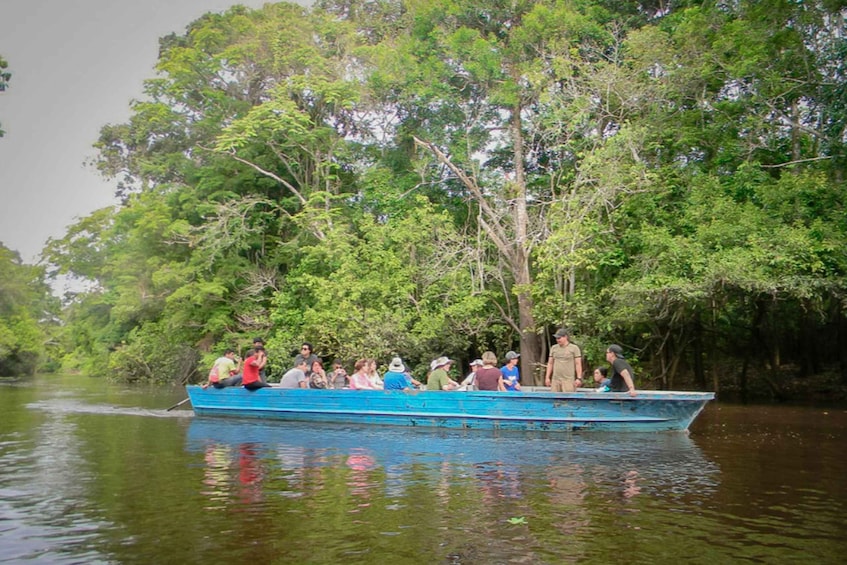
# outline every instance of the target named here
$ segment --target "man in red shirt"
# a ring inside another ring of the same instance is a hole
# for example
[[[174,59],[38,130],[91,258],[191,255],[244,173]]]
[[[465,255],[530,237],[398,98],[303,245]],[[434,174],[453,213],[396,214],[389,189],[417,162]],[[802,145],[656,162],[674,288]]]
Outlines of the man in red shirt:
[[[255,390],[261,388],[271,386],[260,379],[260,373],[267,361],[264,348],[259,347],[248,352],[248,356],[244,363],[242,385],[249,390]]]

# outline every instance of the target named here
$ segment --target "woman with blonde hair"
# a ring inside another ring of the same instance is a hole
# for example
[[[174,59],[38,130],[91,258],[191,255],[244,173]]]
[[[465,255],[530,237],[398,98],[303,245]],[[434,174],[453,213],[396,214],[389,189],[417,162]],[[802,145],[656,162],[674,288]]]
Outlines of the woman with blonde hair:
[[[497,391],[506,392],[502,371],[497,366],[497,356],[491,351],[486,351],[481,357],[483,365],[476,373],[476,385],[478,390],[483,391]]]
[[[371,358],[367,360],[368,362],[368,367],[367,369],[369,378],[372,384],[375,388],[382,389],[384,388],[384,382],[377,371],[377,364],[376,360]]]

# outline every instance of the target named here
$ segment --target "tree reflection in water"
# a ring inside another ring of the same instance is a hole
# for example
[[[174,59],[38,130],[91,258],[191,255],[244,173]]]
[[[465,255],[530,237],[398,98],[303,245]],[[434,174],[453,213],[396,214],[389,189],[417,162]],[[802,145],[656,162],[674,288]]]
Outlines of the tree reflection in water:
[[[685,434],[578,435],[419,429],[195,418],[188,427],[188,451],[201,450],[205,464],[203,493],[220,500],[226,480],[222,472],[238,473],[228,479],[239,485],[240,500],[272,523],[287,515],[285,533],[288,552],[297,547],[310,559],[307,548],[326,537],[335,543],[323,548],[336,557],[367,555],[381,545],[382,536],[402,536],[409,563],[424,554],[462,561],[500,559],[510,555],[533,562],[549,560],[550,547],[574,560],[591,554],[591,537],[624,528],[638,531],[642,526],[631,520],[651,497],[683,499],[693,493],[701,497],[716,487],[718,470]],[[238,466],[226,465],[227,448],[238,455]]]

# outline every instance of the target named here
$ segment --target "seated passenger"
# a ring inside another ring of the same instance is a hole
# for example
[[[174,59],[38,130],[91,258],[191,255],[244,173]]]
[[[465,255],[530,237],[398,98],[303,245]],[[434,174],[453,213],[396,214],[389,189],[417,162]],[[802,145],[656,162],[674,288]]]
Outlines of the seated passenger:
[[[372,382],[370,378],[369,367],[369,360],[365,359],[360,359],[354,365],[355,370],[354,374],[350,376],[350,389],[357,390],[381,390],[383,387]]]
[[[253,340],[253,350],[262,350],[266,357],[266,351],[264,347],[264,340],[260,337],[254,337]],[[260,380],[263,382],[267,382],[266,368],[263,367],[260,372]]]
[[[311,372],[311,368],[314,361],[319,360],[317,356],[314,352],[314,348],[312,344],[308,342],[303,342],[299,353],[295,355],[293,366],[296,367],[300,364],[300,362],[305,360],[307,364],[307,368],[305,372],[308,377]]]
[[[507,391],[521,391],[520,378],[520,374],[518,366],[520,354],[510,350],[506,355],[506,363],[500,370],[503,376],[504,384]]]
[[[470,364],[470,372],[465,378],[462,382],[460,386],[466,388],[463,388],[467,391],[473,391],[476,387],[476,375],[479,368],[483,366],[483,363],[481,359],[475,359]]]
[[[435,368],[428,377],[427,386],[427,391],[453,391],[458,389],[458,384],[449,377],[448,373],[452,365],[453,361],[444,356],[434,360],[432,364]]]
[[[281,379],[279,386],[281,388],[293,389],[300,388],[307,388],[308,384],[308,378],[306,375],[306,371],[308,368],[308,361],[305,359],[300,359],[295,367],[286,372]]]
[[[325,389],[329,388],[328,378],[320,360],[315,360],[311,366],[311,372],[309,376],[309,388],[316,389]]]
[[[506,388],[501,370],[496,367],[497,361],[496,355],[491,351],[486,351],[482,356],[483,367],[476,371],[476,385],[479,391],[498,391],[505,392]]]
[[[384,388],[384,384],[383,380],[380,376],[377,371],[377,364],[375,359],[368,359],[367,373],[372,385],[376,388],[380,389]]]
[[[245,389],[252,390],[256,390],[265,387],[269,387],[270,385],[261,380],[260,373],[265,366],[267,359],[263,348],[257,348],[249,351],[247,359],[245,359],[242,377],[242,382]]]
[[[436,367],[436,361],[439,359],[435,359],[431,361],[430,365],[430,369],[426,376],[427,383],[429,382],[429,379],[433,371],[435,371]],[[423,384],[422,383],[421,389],[426,390],[427,388],[427,384]]]
[[[216,359],[209,373],[207,383],[203,385],[203,389],[211,385],[217,388],[223,388],[227,386],[236,386],[241,384],[240,376],[237,381],[233,376],[237,374],[240,362],[237,358],[233,349],[226,349],[224,355]]]
[[[611,390],[610,387],[611,379],[607,378],[608,373],[608,369],[605,367],[596,367],[593,373],[594,382],[597,387],[596,392],[608,392]]]
[[[337,361],[333,365],[333,370],[328,377],[329,379],[330,388],[337,389],[343,389],[348,387],[349,382],[349,378],[341,362]]]
[[[394,357],[389,365],[389,370],[383,375],[384,390],[399,390],[408,389],[421,385],[406,372],[406,368],[400,357]]]

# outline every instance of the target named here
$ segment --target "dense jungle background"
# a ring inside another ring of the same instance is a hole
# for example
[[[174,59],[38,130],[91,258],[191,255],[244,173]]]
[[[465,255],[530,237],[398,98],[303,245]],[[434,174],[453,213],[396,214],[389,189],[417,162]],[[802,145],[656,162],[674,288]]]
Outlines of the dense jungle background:
[[[624,346],[642,388],[696,388],[756,399],[847,398],[847,216],[844,203],[847,162],[847,10],[843,1],[391,0],[321,0],[309,8],[283,2],[204,15],[180,34],[161,38],[159,62],[127,123],[103,125],[94,166],[114,181],[121,205],[95,211],[45,247],[40,265],[24,265],[15,251],[0,245],[0,375],[69,370],[127,381],[189,382],[202,380],[211,361],[227,346],[244,352],[255,335],[267,340],[272,373],[282,374],[301,340],[310,341],[326,362],[401,356],[421,375],[432,358],[446,354],[465,363],[487,349],[520,351],[524,382],[540,383],[553,330],[568,326],[585,353],[587,368],[604,362],[603,351],[612,341]],[[50,292],[55,277],[71,277],[79,290],[57,299]],[[0,60],[0,90],[14,86],[14,61]]]

